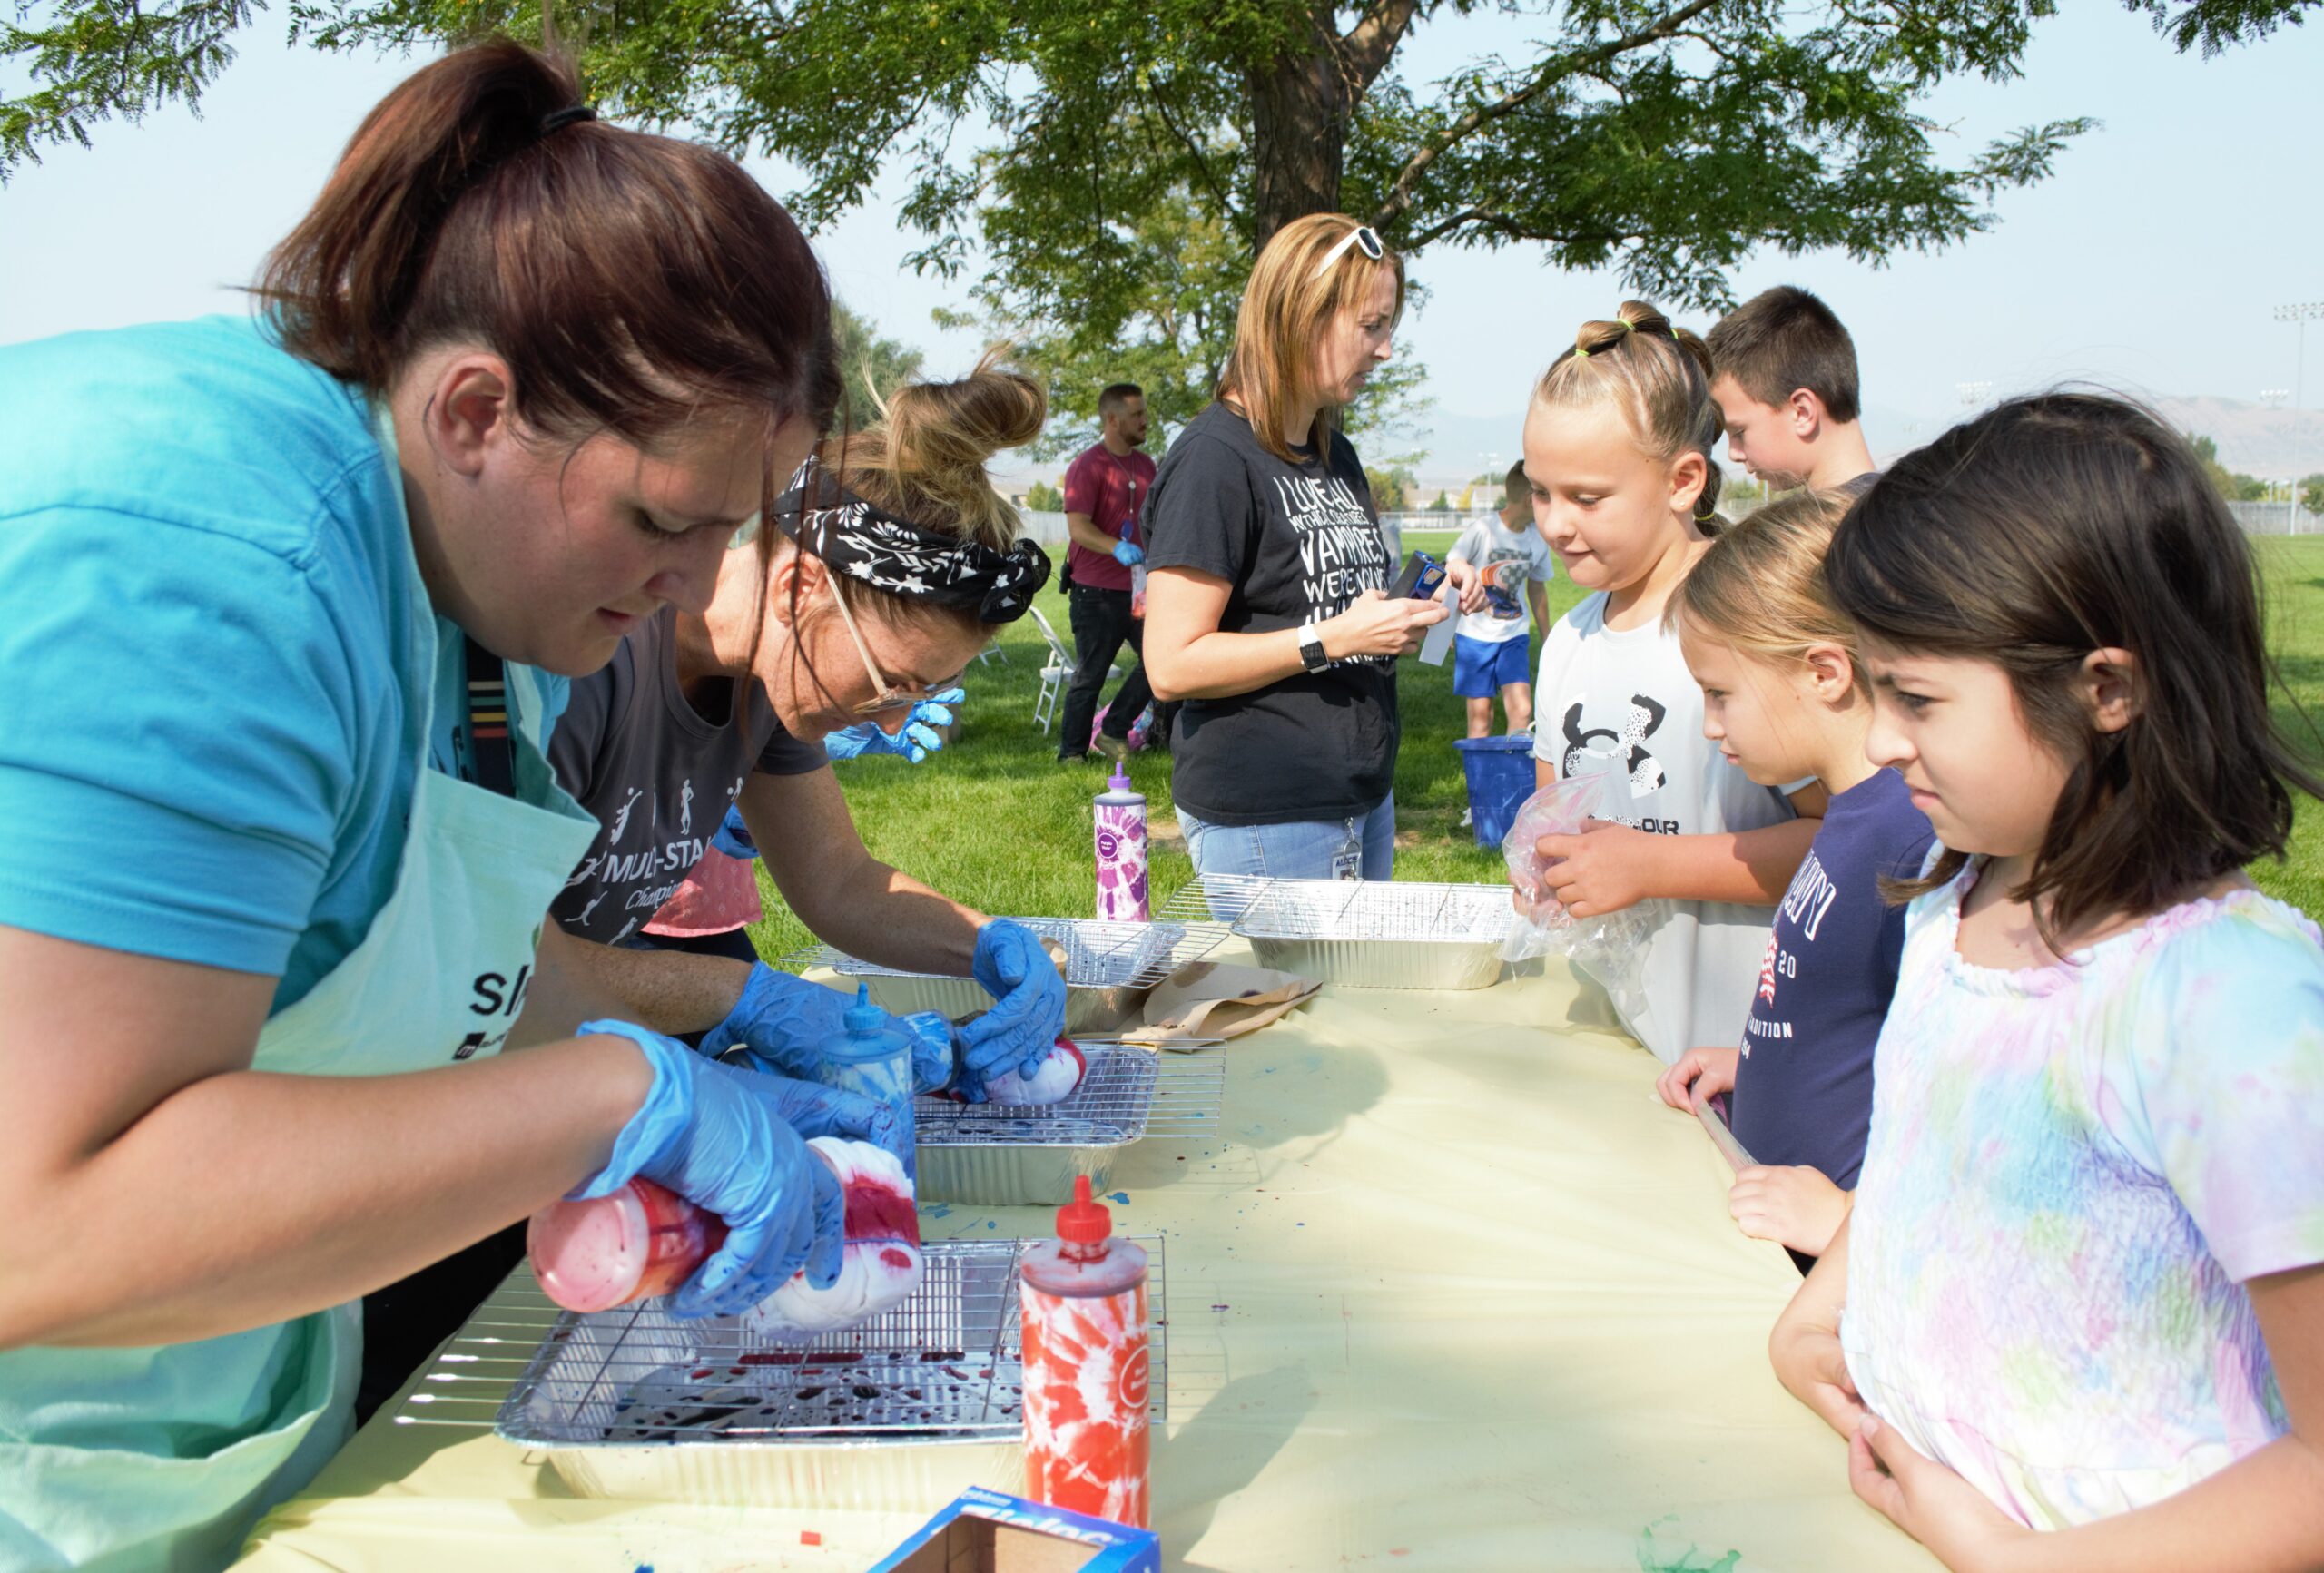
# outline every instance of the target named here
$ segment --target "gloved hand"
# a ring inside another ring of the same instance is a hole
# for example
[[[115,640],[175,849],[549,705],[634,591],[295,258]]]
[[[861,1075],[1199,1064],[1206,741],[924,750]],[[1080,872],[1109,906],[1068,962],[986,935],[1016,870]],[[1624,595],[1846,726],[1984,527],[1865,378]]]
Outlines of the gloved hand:
[[[733,805],[729,810],[709,843],[709,847],[730,857],[746,860],[754,860],[760,856],[753,840],[743,819],[739,805]]]
[[[741,1051],[762,1072],[821,1083],[822,1045],[844,1036],[843,1013],[855,1003],[852,997],[760,964],[753,967],[740,999],[726,1019],[702,1037],[701,1052],[714,1058],[731,1058],[730,1051]],[[951,1024],[939,1013],[928,1012],[887,1020],[911,1040],[914,1091],[935,1091],[950,1082],[956,1065]],[[833,1134],[818,1129],[805,1135]],[[893,1151],[896,1143],[881,1141]],[[872,1100],[856,1099],[872,1107]]]
[[[899,1025],[911,1040],[914,1093],[932,1093],[942,1089],[951,1082],[958,1066],[951,1023],[939,1012],[919,1012],[899,1018]]]
[[[601,1020],[582,1023],[579,1035],[606,1034],[626,1038],[643,1049],[655,1075],[647,1096],[619,1134],[606,1168],[569,1195],[577,1201],[606,1195],[642,1175],[723,1218],[729,1231],[724,1244],[670,1298],[670,1310],[681,1318],[738,1314],[761,1303],[804,1266],[811,1284],[822,1289],[836,1284],[842,1263],[845,1204],[840,1184],[783,1117],[798,1102],[775,1079],[714,1063],[672,1039],[626,1022]]]
[[[1145,555],[1141,547],[1126,539],[1117,543],[1112,549],[1112,556],[1124,566],[1132,566],[1145,561]]]
[[[783,1077],[767,1068],[748,1049],[737,1046],[722,1061],[731,1067],[745,1069],[772,1084],[770,1091],[783,1119],[803,1140],[832,1136],[867,1141],[894,1152],[903,1144],[897,1112],[886,1104],[859,1093],[811,1081]]]
[[[825,735],[824,747],[828,759],[847,760],[868,754],[891,754],[905,757],[912,763],[921,762],[929,754],[940,751],[945,741],[939,728],[950,725],[956,714],[952,707],[965,699],[965,690],[954,686],[915,703],[903,728],[893,735],[868,722]]]
[[[994,1008],[960,1030],[960,1061],[979,1082],[1009,1069],[1030,1077],[1065,1028],[1066,983],[1031,930],[1007,919],[991,919],[979,930],[972,962],[972,976],[997,1000]]]
[[[822,1060],[819,1046],[844,1036],[843,1011],[853,1002],[851,997],[761,963],[753,966],[739,1000],[727,1018],[701,1038],[701,1053],[715,1060],[738,1045],[751,1052],[765,1069],[813,1081]]]

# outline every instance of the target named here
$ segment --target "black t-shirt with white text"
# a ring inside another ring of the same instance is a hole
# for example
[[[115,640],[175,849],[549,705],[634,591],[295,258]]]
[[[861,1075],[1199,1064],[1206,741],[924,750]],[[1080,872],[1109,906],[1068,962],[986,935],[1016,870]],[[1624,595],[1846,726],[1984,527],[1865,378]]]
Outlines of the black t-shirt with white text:
[[[701,694],[716,713],[705,716],[680,688],[674,642],[677,613],[668,606],[623,640],[607,666],[572,683],[571,698],[550,737],[547,755],[562,786],[600,821],[600,832],[551,908],[561,928],[583,939],[617,944],[630,939],[686,879],[749,774],[796,775],[826,767],[824,750],[785,732],[754,681],[704,683]],[[746,720],[736,713],[745,693],[756,696]]]
[[[1386,588],[1393,571],[1361,464],[1350,442],[1334,432],[1321,462],[1308,450],[1293,450],[1303,462],[1285,462],[1261,447],[1243,416],[1216,402],[1187,426],[1165,456],[1148,495],[1145,527],[1149,567],[1188,569],[1226,580],[1231,586],[1219,630],[1232,634],[1266,633],[1321,621],[1346,609],[1365,588]],[[1190,699],[1181,707],[1173,748],[1173,794],[1193,815],[1216,824],[1252,825],[1337,819],[1369,811],[1391,789],[1400,735],[1393,657],[1353,657],[1228,698]]]

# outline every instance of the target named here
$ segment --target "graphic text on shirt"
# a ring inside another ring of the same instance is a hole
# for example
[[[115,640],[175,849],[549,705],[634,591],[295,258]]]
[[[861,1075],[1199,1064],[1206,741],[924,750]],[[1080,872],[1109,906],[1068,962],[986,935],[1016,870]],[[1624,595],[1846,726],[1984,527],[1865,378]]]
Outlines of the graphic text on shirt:
[[[1274,483],[1285,518],[1297,537],[1302,570],[1301,593],[1311,620],[1344,611],[1365,588],[1385,587],[1388,556],[1380,533],[1347,481],[1334,475],[1317,478],[1275,477]],[[1393,664],[1393,658],[1375,658],[1375,664]]]

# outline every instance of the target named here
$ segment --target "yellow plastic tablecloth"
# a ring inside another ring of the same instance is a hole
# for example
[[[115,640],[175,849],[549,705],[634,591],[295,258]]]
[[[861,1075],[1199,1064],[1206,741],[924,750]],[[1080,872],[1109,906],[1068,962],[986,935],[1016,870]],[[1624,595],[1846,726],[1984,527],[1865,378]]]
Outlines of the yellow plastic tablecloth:
[[[1114,1168],[1117,1230],[1167,1239],[1169,1421],[1152,1455],[1157,1523],[1170,1568],[1704,1570],[1935,1568],[1936,1563],[1848,1491],[1843,1444],[1776,1383],[1764,1353],[1768,1328],[1799,1280],[1779,1247],[1743,1239],[1726,1214],[1727,1170],[1697,1123],[1653,1098],[1656,1060],[1607,1026],[1601,998],[1551,971],[1466,994],[1331,988],[1283,1021],[1229,1045],[1221,1140],[1138,1144]],[[392,1404],[255,1535],[244,1568],[693,1573],[750,1568],[861,1569],[926,1518],[576,1499],[537,1455],[483,1434],[389,1423]],[[950,1207],[923,1218],[930,1238],[1049,1233],[1049,1209]]]

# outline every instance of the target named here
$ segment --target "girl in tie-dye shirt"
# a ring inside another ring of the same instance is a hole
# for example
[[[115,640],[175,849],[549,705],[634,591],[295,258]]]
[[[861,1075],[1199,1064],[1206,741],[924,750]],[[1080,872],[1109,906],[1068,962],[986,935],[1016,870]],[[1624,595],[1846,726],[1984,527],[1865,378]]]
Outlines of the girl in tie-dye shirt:
[[[1956,1568],[2286,1568],[2324,1566],[2324,960],[2315,924],[2250,887],[2242,866],[2286,845],[2293,789],[2324,791],[2271,731],[2251,555],[2189,447],[2141,409],[2117,400],[2062,394],[2005,404],[1897,464],[1849,514],[1826,561],[1834,598],[1856,623],[1877,702],[1867,756],[1900,771],[1941,843],[1912,895],[1898,987],[1876,1052],[1873,1117],[1853,1213],[1780,1322],[1770,1348],[1786,1384],[1849,1436],[1856,1489]]]

